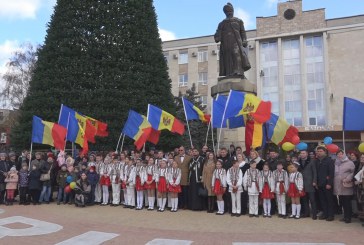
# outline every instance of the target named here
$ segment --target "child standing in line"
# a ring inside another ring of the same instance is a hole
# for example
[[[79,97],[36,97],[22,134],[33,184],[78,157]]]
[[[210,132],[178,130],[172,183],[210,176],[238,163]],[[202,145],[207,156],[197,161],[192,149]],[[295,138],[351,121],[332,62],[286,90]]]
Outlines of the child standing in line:
[[[172,166],[172,167],[169,172],[168,183],[169,181],[169,191],[171,199],[171,212],[177,212],[178,206],[178,193],[182,192],[181,191],[180,181],[181,179],[181,171],[178,167],[178,163],[174,160],[173,159]]]
[[[258,212],[259,188],[259,181],[260,173],[258,169],[256,168],[257,164],[254,160],[250,162],[250,167],[246,172],[244,176],[243,181],[244,189],[248,191],[249,199],[249,217],[259,217]]]
[[[60,203],[62,200],[65,205],[66,201],[66,193],[64,193],[64,190],[67,184],[67,176],[68,178],[67,166],[66,164],[62,164],[61,166],[61,170],[58,172],[56,180],[59,188],[58,191],[57,201],[57,205],[60,205]]]
[[[107,171],[105,168],[104,171],[100,180],[100,184],[102,189],[102,194],[103,196],[101,206],[105,206],[108,205],[109,199],[109,186],[111,185],[111,181],[109,175],[108,177]]]
[[[158,193],[158,205],[159,207],[158,212],[164,212],[165,207],[167,200],[166,196],[168,188],[167,183],[167,161],[166,159],[162,159],[160,163],[160,168],[159,168],[156,180]]]
[[[263,201],[263,211],[264,209],[263,218],[267,217],[271,218],[271,199],[274,199],[274,181],[273,174],[271,170],[269,170],[269,164],[265,163],[261,172],[260,177],[260,185],[259,183],[260,189],[261,197]]]
[[[91,166],[88,172],[87,173],[87,179],[91,187],[90,198],[89,203],[91,204],[89,205],[94,205],[95,201],[95,197],[96,187],[99,182],[99,176],[95,170],[96,170],[95,166]]]
[[[132,208],[132,210],[135,206],[135,187],[134,183],[135,175],[135,168],[133,164],[134,164],[132,160],[130,158],[126,157],[126,161],[128,165],[125,167],[124,178],[124,183],[126,187],[127,198],[127,202],[125,207]]]
[[[28,165],[26,162],[22,162],[22,167],[18,173],[19,177],[19,199],[20,197],[19,205],[27,205],[30,203],[27,201],[28,185],[28,177],[29,173],[28,169]]]
[[[229,191],[231,194],[232,208],[232,212],[231,216],[233,216],[240,217],[241,211],[241,192],[243,192],[242,184],[243,180],[243,177],[242,172],[239,167],[239,162],[235,160],[233,162],[233,166],[228,170],[227,175],[227,183],[229,187]]]
[[[155,181],[158,170],[157,166],[154,163],[154,158],[152,157],[150,157],[149,161],[148,159],[148,164],[146,168],[146,171],[147,179],[145,183],[145,187],[147,191],[148,199],[148,203],[149,205],[148,210],[154,210],[155,196],[156,183]]]
[[[6,205],[13,205],[14,199],[14,195],[15,191],[17,188],[19,177],[18,178],[18,173],[15,166],[12,166],[10,170],[7,175],[6,180],[5,178],[6,186]]]
[[[223,215],[224,213],[224,205],[223,194],[225,193],[227,184],[226,179],[226,170],[222,168],[222,161],[223,160],[219,159],[216,164],[216,168],[213,173],[212,180],[212,187],[213,191],[217,197],[217,202],[218,210],[216,214],[217,215]]]
[[[274,170],[273,175],[275,186],[276,201],[278,208],[278,217],[286,219],[286,193],[288,189],[288,174],[283,168],[284,162],[283,160],[279,160],[277,164],[277,168],[278,169]]]
[[[136,210],[141,210],[143,209],[144,195],[144,185],[146,178],[146,174],[145,169],[143,165],[142,161],[139,157],[136,161],[135,174],[134,184],[135,186],[137,197],[137,203]]]
[[[299,219],[300,217],[301,206],[300,201],[300,197],[304,196],[305,194],[303,190],[303,177],[301,173],[297,171],[298,169],[298,164],[294,163],[293,165],[292,163],[292,171],[289,175],[289,183],[288,196],[291,197],[292,207],[292,213],[290,217],[291,218]]]

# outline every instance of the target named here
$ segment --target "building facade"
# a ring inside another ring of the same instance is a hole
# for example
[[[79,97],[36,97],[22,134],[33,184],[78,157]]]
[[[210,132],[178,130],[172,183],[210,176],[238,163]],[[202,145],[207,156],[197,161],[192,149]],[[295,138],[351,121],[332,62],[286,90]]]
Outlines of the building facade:
[[[301,140],[310,143],[317,143],[327,136],[331,136],[338,145],[342,147],[342,128],[343,100],[344,96],[364,101],[364,93],[360,90],[364,83],[361,73],[364,66],[364,62],[361,54],[364,54],[364,15],[333,19],[325,19],[325,9],[303,11],[301,0],[278,3],[276,16],[256,18],[256,30],[247,30],[248,46],[247,51],[252,67],[246,74],[247,79],[256,83],[258,97],[272,102],[272,112],[285,118],[290,123],[299,129]],[[163,42],[163,49],[168,64],[170,77],[172,81],[172,93],[177,96],[179,92],[184,92],[195,83],[202,103],[208,106],[206,111],[210,111],[211,98],[210,91],[211,87],[217,84],[219,65],[219,46],[214,41],[213,36],[200,37]],[[243,129],[237,130],[223,130],[222,145],[228,146],[232,143],[243,146],[244,136]],[[351,148],[364,138],[360,132],[346,132],[345,139],[347,148]]]

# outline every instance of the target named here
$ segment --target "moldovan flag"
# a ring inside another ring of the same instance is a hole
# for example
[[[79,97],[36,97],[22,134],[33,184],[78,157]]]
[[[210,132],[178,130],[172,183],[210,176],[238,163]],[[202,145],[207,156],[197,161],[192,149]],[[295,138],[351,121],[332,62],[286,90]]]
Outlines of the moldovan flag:
[[[183,97],[182,96],[182,100],[184,108],[186,119],[187,121],[192,120],[200,120],[204,123],[209,123],[210,121],[211,116],[203,113],[201,110],[188,100]]]
[[[229,94],[225,110],[225,118],[229,118],[241,115],[250,115],[256,122],[263,123],[269,120],[271,115],[271,101],[264,101],[252,94],[231,90]]]
[[[87,116],[85,116],[97,130],[95,135],[100,137],[104,137],[108,136],[109,132],[106,130],[108,130],[108,126],[107,124],[100,121]]]
[[[360,101],[350,98],[344,97],[344,101],[343,120],[343,130],[346,131],[346,130],[353,131],[363,131],[364,129],[364,103]]]
[[[97,130],[96,128],[87,117],[84,116],[70,108],[62,104],[61,108],[59,120],[59,124],[68,129],[67,136],[68,141],[76,143],[83,148],[82,154],[86,154],[88,150],[88,141],[95,143],[95,137]]]
[[[129,113],[128,118],[126,122],[122,131],[122,133],[126,135],[135,140],[134,145],[136,146],[137,150],[140,150],[146,142],[150,136],[152,132],[152,127],[145,116],[138,113],[130,109]]]
[[[62,150],[64,150],[65,146],[65,140],[67,132],[66,128],[58,124],[46,121],[44,121],[40,118],[36,116],[33,116],[32,129],[32,143],[36,143],[49,145],[53,146],[57,149]]]
[[[172,115],[170,113],[166,112],[155,106],[148,104],[148,120],[151,124],[152,128],[159,131],[160,130],[166,129],[174,133],[179,133],[177,134],[183,135],[185,130],[184,126],[185,125]]]
[[[267,130],[267,138],[271,141],[277,145],[280,145],[286,142],[290,142],[294,136],[298,135],[298,129],[295,127],[291,125],[283,118],[276,115],[272,113],[271,116],[270,121],[266,122],[265,126]]]

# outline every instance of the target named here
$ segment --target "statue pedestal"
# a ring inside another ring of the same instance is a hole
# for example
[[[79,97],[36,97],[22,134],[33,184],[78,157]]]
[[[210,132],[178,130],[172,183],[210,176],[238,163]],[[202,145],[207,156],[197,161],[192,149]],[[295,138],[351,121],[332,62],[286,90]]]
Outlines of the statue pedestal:
[[[243,92],[257,94],[256,89],[256,84],[252,82],[245,78],[237,77],[227,77],[222,78],[219,78],[218,81],[217,85],[211,87],[211,96],[214,97],[218,94],[220,94],[227,95],[230,91],[231,90],[241,91]]]
[[[241,91],[243,92],[257,94],[256,84],[252,82],[245,78],[237,77],[224,77],[218,79],[217,85],[211,87],[211,97],[215,97],[219,94],[224,95],[228,95],[231,90]],[[242,147],[243,151],[245,150],[245,129],[243,126],[242,128],[230,129],[224,129],[221,131],[221,135],[220,148],[225,147],[229,149],[230,144],[235,144],[233,145]],[[217,136],[218,138],[219,132]],[[220,132],[220,130],[217,131]]]

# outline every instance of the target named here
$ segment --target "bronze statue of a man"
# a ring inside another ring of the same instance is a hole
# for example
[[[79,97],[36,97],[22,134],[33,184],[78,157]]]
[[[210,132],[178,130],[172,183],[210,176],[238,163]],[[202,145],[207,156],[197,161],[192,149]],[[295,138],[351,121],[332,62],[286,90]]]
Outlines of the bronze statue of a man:
[[[243,21],[241,19],[234,17],[234,9],[231,3],[227,3],[223,8],[223,10],[226,16],[226,19],[219,23],[217,30],[214,37],[216,43],[221,42],[220,47],[220,61],[219,59],[220,70],[219,75],[228,77],[233,76],[244,77],[244,71],[250,70],[251,66],[246,53],[243,47],[247,47],[247,41],[246,34]]]

